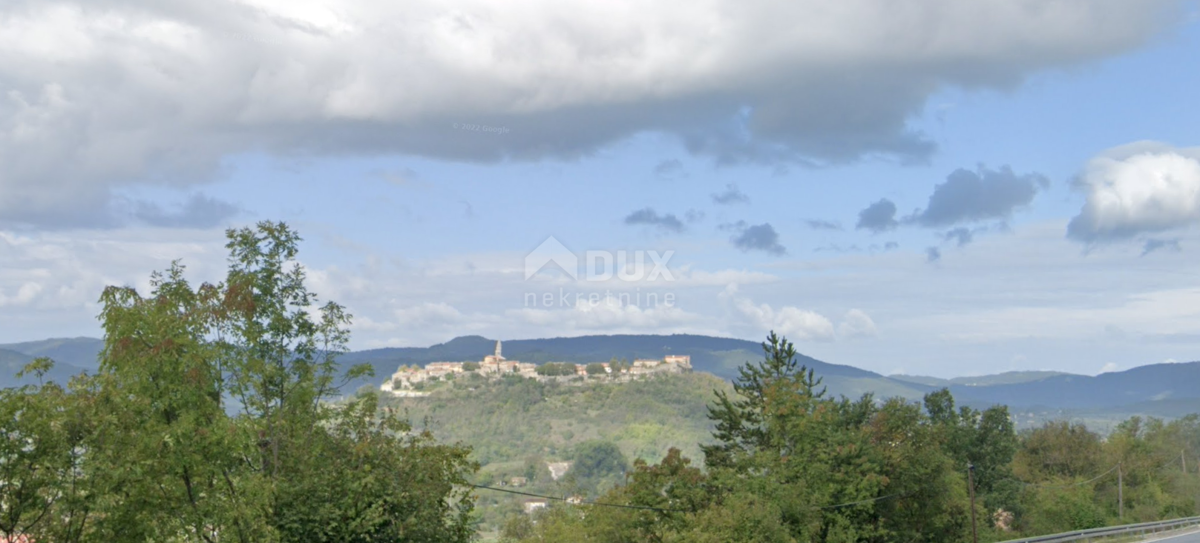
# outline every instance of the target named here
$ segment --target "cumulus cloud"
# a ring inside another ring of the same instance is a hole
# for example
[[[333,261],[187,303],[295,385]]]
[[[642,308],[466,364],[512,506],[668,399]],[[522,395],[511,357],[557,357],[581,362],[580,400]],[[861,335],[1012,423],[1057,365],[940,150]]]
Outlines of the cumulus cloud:
[[[947,176],[946,181],[935,186],[925,209],[902,219],[897,219],[897,205],[885,197],[860,211],[856,229],[865,229],[877,234],[895,229],[901,225],[915,225],[932,228],[997,219],[1006,221],[1014,211],[1031,203],[1038,192],[1049,186],[1049,179],[1038,173],[1017,174],[1008,166],[993,170],[981,166],[975,170],[958,169]],[[961,225],[942,234],[943,241],[955,241],[960,248],[972,242],[976,233],[987,231],[986,227],[969,228]],[[929,261],[937,260],[941,256],[929,253]]]
[[[40,294],[43,289],[41,284],[33,282],[28,282],[21,285],[15,289],[15,293],[8,294],[2,289],[0,289],[0,307],[19,307],[29,305]]]
[[[894,229],[900,224],[896,219],[897,208],[895,204],[890,200],[883,198],[860,211],[856,229],[866,229],[876,233],[880,233]]]
[[[787,252],[785,247],[779,243],[779,235],[769,223],[757,225],[747,225],[744,221],[740,221],[731,227],[739,232],[730,238],[733,245],[744,252],[756,250],[766,252],[773,255],[783,255]]]
[[[149,276],[152,271],[166,269],[175,258],[187,266],[189,278],[195,283],[218,281],[224,275],[223,238],[219,230],[182,230],[172,232],[169,240],[164,240],[151,229],[144,227],[133,227],[119,231],[21,232],[0,231],[0,308],[9,310],[0,312],[0,334],[15,340],[42,337],[49,329],[58,334],[96,334],[97,299],[107,285],[132,286],[144,295],[150,291]]]
[[[969,222],[994,219],[1007,219],[1017,209],[1030,204],[1039,190],[1049,186],[1049,181],[1046,177],[1036,173],[1017,175],[1007,165],[996,170],[980,167],[975,170],[958,169],[951,173],[945,182],[936,186],[925,209],[912,218],[919,225],[927,227],[940,227]]]
[[[721,300],[732,307],[761,331],[773,330],[793,341],[832,341],[836,339],[835,328],[829,319],[815,312],[792,306],[786,306],[776,309],[766,303],[756,304],[748,298],[739,294],[737,284],[729,284],[720,296]]]
[[[882,154],[920,161],[933,152],[934,143],[905,125],[941,87],[1011,88],[1033,72],[1101,58],[1136,47],[1166,27],[1173,0],[1069,0],[1040,4],[946,0],[899,6],[887,0],[747,3],[721,0],[705,4],[670,0],[649,6],[638,2],[520,0],[502,6],[481,0],[345,1],[332,7],[319,4],[252,0],[215,11],[199,0],[168,3],[56,1],[7,3],[0,10],[0,75],[7,93],[0,101],[0,215],[35,225],[85,219],[111,198],[115,187],[147,182],[179,188],[213,178],[228,157],[247,152],[319,156],[402,154],[471,162],[580,157],[618,140],[649,131],[676,137],[691,152],[725,162],[826,164]]]
[[[1102,243],[1134,238],[1141,235],[1183,228],[1200,223],[1200,148],[1177,148],[1157,142],[1138,142],[1111,149],[1090,160],[1074,186],[1086,195],[1086,201],[1080,212],[1068,224],[1067,237],[1085,243]]]
[[[624,219],[625,224],[630,225],[645,225],[652,226],[664,231],[677,233],[684,231],[684,223],[678,217],[673,214],[666,214],[660,215],[653,209],[648,207],[633,212]]]
[[[729,205],[743,203],[749,203],[749,197],[738,188],[736,184],[728,184],[723,192],[711,194],[713,202],[720,205]]]
[[[838,339],[851,339],[875,337],[878,333],[877,328],[875,323],[868,314],[858,309],[851,309],[846,314],[837,329],[837,335]]]

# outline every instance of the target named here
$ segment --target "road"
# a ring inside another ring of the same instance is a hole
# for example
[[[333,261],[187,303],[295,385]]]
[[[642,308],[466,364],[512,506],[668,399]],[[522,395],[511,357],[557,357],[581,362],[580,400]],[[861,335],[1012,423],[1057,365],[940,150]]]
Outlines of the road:
[[[1146,541],[1148,542],[1177,543],[1200,543],[1200,531],[1191,531],[1191,532],[1160,539],[1151,538]]]

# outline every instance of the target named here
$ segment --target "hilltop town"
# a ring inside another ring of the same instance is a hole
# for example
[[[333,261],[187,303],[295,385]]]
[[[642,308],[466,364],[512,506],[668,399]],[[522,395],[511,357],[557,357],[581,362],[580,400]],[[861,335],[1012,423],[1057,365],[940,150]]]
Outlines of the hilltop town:
[[[596,362],[585,364],[565,362],[552,362],[537,364],[503,358],[501,341],[497,341],[494,353],[483,357],[482,361],[450,362],[431,362],[422,367],[401,365],[391,377],[380,386],[380,390],[399,396],[416,396],[423,395],[419,390],[427,383],[456,378],[460,375],[476,375],[490,379],[499,379],[505,376],[517,376],[540,381],[583,381],[597,379],[609,381],[624,382],[652,375],[690,372],[692,368],[689,355],[668,355],[661,359],[635,359],[632,363],[612,362]]]

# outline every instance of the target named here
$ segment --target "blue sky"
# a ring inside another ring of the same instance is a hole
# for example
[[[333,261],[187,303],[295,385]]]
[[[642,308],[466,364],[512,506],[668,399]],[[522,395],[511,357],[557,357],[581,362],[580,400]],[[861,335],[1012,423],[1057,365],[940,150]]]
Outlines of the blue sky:
[[[148,273],[180,257],[199,281],[220,278],[224,228],[267,219],[288,221],[305,237],[301,258],[319,295],[345,304],[356,316],[353,347],[423,346],[470,333],[501,339],[616,333],[696,333],[759,339],[775,328],[813,357],[879,371],[953,376],[1035,368],[1094,373],[1171,360],[1196,360],[1200,339],[1195,223],[1200,222],[1200,127],[1197,6],[1190,2],[983,2],[972,6],[929,0],[912,9],[870,0],[817,11],[817,3],[705,4],[689,11],[674,3],[571,3],[572,8],[531,0],[505,12],[480,2],[418,3],[397,7],[362,0],[343,4],[244,2],[206,18],[180,6],[85,6],[69,2],[19,4],[0,11],[0,79],[9,99],[0,108],[0,342],[98,333],[95,301],[105,283],[145,287]],[[588,252],[665,255],[670,280],[587,281],[550,268],[526,279],[525,256],[551,236],[581,258]],[[588,303],[592,294],[672,296],[673,304]],[[556,303],[529,305],[550,292]]]

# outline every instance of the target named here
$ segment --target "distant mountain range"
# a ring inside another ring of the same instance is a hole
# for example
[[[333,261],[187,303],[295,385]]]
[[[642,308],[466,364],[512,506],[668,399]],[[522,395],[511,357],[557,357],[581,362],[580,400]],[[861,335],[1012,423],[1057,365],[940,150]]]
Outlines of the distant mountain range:
[[[1011,371],[998,374],[980,376],[962,377],[947,379],[925,376],[914,376],[899,374],[889,375],[893,379],[935,387],[949,387],[954,385],[973,386],[987,386],[1005,384],[1014,384],[1038,381],[1052,377],[1071,374],[1053,371]]]
[[[949,379],[902,375],[886,376],[846,365],[832,364],[801,355],[799,361],[821,376],[830,394],[856,398],[868,392],[880,398],[897,396],[917,400],[930,391],[948,387],[961,403],[982,407],[1000,403],[1039,419],[1061,417],[1110,420],[1136,414],[1166,417],[1177,417],[1200,410],[1200,362],[1146,365],[1130,370],[1091,376],[1042,371],[1010,372],[993,375]],[[667,354],[690,355],[694,369],[729,379],[735,377],[738,365],[763,358],[761,345],[752,341],[682,334],[678,335],[616,335],[503,341],[503,354],[509,359],[538,363],[557,361],[583,363],[613,359],[660,358]],[[343,365],[366,363],[374,367],[376,377],[347,384],[346,393],[364,385],[378,385],[401,365],[422,364],[438,361],[477,361],[494,350],[495,340],[477,336],[465,336],[425,348],[390,348],[356,351],[341,358]],[[61,382],[82,371],[95,370],[102,341],[91,338],[48,339],[14,344],[0,344],[0,386],[12,386],[32,379],[16,380],[15,373],[35,357],[47,356],[56,360],[56,369],[47,377]]]
[[[25,365],[39,357],[49,357],[55,361],[55,365],[44,379],[65,384],[73,376],[85,371],[95,371],[98,367],[98,356],[103,344],[98,338],[61,338],[10,344],[0,344],[0,387],[17,386],[36,382],[36,377],[28,376],[20,380],[15,376]]]

